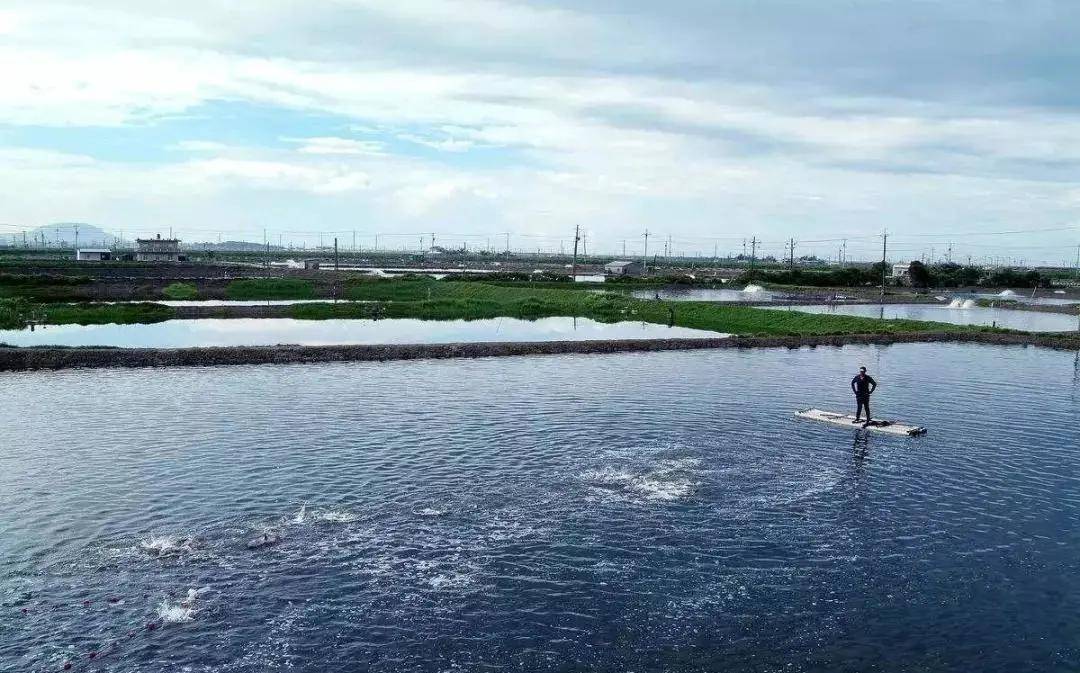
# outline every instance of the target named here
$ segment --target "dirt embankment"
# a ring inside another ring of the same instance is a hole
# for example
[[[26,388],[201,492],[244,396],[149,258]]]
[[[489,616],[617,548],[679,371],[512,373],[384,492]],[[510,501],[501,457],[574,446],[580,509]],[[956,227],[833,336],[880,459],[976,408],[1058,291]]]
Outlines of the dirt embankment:
[[[936,333],[925,333],[788,337],[744,337],[664,340],[631,340],[395,345],[228,347],[167,349],[89,348],[0,348],[0,371],[12,371],[46,369],[191,366],[263,364],[463,358],[582,353],[592,354],[723,348],[781,348],[929,342],[951,342],[1019,346],[1037,346],[1065,350],[1080,350],[1080,335],[1019,334],[1007,333]]]

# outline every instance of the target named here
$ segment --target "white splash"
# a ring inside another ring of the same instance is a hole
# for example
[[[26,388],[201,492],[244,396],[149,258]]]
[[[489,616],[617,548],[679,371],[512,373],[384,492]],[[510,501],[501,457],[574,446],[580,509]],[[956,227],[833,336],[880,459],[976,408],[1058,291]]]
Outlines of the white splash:
[[[292,520],[292,523],[296,524],[300,524],[304,523],[306,516],[306,503],[304,503],[299,511]]]
[[[161,556],[177,554],[192,550],[195,541],[189,537],[166,535],[157,535],[144,539],[139,542],[139,547],[144,551],[153,556]]]
[[[742,292],[747,293],[760,293],[764,291],[764,288],[758,285],[754,284],[750,284],[743,288]]]
[[[427,517],[438,517],[443,516],[447,514],[447,510],[438,509],[434,508],[424,508],[417,511],[416,514],[420,516]]]
[[[354,513],[343,510],[322,510],[315,513],[316,518],[322,521],[332,523],[348,523],[355,522],[359,517]]]
[[[180,623],[192,621],[195,616],[197,608],[197,603],[200,595],[208,590],[206,587],[199,589],[189,589],[185,597],[179,603],[171,605],[167,601],[163,601],[158,607],[157,614],[160,619],[165,623]]]

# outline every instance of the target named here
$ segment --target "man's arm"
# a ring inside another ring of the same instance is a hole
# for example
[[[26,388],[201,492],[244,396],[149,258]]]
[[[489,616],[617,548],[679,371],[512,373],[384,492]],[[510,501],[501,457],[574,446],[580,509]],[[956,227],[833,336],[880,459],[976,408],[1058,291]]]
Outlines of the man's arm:
[[[857,382],[857,377],[851,380],[851,388],[853,392],[857,394],[857,392],[858,394],[856,380]]]
[[[869,393],[873,394],[876,389],[877,385],[876,380],[872,377],[868,376],[868,381],[871,387]]]

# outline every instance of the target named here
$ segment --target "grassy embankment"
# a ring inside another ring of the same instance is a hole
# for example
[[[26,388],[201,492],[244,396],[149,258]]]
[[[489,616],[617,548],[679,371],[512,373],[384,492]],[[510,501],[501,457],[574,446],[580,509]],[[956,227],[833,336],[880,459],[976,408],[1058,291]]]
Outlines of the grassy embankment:
[[[982,328],[906,320],[881,320],[854,316],[824,315],[698,302],[670,302],[634,299],[620,293],[597,293],[537,287],[527,283],[514,286],[417,278],[384,280],[354,279],[342,284],[342,298],[367,302],[300,304],[286,308],[290,317],[312,320],[342,318],[478,319],[504,317],[531,319],[559,316],[577,316],[604,322],[632,320],[744,335],[787,336],[916,332],[999,331]],[[150,303],[140,304],[115,304],[47,305],[46,322],[87,324],[157,322],[174,317],[172,308]],[[226,290],[229,297],[240,299],[281,299],[312,298],[315,290],[309,281],[294,279],[249,279],[233,281]]]
[[[198,294],[198,290],[196,286],[189,283],[175,282],[162,289],[162,295],[171,300],[193,300],[197,298]]]
[[[226,296],[230,299],[238,300],[285,299],[308,299],[315,298],[315,291],[314,284],[309,280],[286,278],[257,278],[232,281],[226,288]]]

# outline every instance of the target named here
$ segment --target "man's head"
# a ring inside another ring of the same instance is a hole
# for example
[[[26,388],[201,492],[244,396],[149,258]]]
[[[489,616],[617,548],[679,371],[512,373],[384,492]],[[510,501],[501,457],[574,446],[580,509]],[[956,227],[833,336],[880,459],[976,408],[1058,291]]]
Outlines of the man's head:
[[[861,366],[859,369],[859,374],[865,376],[867,371],[865,366]]]

